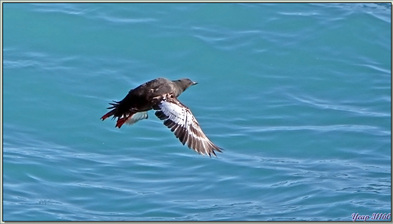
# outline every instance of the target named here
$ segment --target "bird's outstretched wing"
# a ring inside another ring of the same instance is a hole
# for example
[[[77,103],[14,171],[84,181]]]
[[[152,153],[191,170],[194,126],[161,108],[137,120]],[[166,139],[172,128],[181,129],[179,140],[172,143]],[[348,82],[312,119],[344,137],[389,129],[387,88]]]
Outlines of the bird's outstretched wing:
[[[187,144],[189,148],[190,148],[201,154],[205,154],[211,156],[211,154],[216,155],[215,151],[221,152],[222,149],[217,146],[209,140],[202,130],[198,122],[194,116],[189,108],[184,105],[174,97],[170,97],[162,100],[158,105],[158,109],[155,114],[159,119],[164,120],[164,124],[174,132],[175,136],[181,141],[183,145]]]

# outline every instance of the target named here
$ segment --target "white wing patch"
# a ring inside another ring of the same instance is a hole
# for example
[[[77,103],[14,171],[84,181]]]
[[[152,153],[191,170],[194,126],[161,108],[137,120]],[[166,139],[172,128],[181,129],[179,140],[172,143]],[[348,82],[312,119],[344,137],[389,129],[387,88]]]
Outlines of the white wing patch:
[[[162,100],[159,105],[158,105],[160,109],[155,113],[157,117],[164,121],[164,125],[171,129],[171,130],[175,135],[181,141],[183,145],[186,144],[190,148],[201,154],[205,154],[211,156],[211,154],[216,155],[215,151],[221,152],[221,149],[211,142],[203,132],[198,122],[192,113],[189,108],[184,105],[175,98],[168,98],[170,99]]]
[[[160,105],[158,106],[160,107],[162,112],[171,120],[179,125],[183,127],[185,127],[188,125],[187,122],[188,119],[190,115],[191,114],[186,112],[188,108],[172,103],[165,101],[161,101]],[[191,115],[193,118],[192,114]]]

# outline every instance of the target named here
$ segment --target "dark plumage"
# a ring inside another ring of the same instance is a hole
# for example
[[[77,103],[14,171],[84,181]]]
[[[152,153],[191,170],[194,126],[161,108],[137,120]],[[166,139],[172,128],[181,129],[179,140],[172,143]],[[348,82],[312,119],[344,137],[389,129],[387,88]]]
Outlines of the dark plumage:
[[[164,120],[164,125],[166,125],[184,145],[185,143],[190,148],[201,154],[216,155],[215,151],[221,152],[221,148],[218,147],[209,140],[203,132],[199,124],[188,107],[187,107],[176,98],[189,87],[192,85],[198,84],[188,79],[183,79],[172,81],[165,78],[157,78],[141,85],[134,89],[130,90],[126,97],[122,100],[111,103],[110,111],[100,118],[103,120],[111,116],[117,118],[116,127],[120,128],[125,123],[132,124],[142,119],[147,119],[147,111],[152,109],[156,110],[156,115],[159,119]]]

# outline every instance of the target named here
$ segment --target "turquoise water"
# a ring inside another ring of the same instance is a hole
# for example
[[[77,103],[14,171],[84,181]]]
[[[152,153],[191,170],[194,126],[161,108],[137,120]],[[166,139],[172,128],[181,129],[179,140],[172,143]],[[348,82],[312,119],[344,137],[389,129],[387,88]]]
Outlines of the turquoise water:
[[[252,4],[151,3],[147,4],[125,3],[102,4],[90,3],[47,4],[3,3],[3,182],[3,221],[163,221],[312,221],[352,221],[352,214],[371,216],[375,213],[391,214],[391,4],[306,4],[302,3]],[[191,109],[206,133],[214,143],[225,149],[216,159],[202,156],[183,146],[151,111],[148,120],[117,129],[113,120],[99,120],[112,100],[121,100],[130,89],[156,77],[175,79],[188,77],[199,83],[182,94],[179,99]]]

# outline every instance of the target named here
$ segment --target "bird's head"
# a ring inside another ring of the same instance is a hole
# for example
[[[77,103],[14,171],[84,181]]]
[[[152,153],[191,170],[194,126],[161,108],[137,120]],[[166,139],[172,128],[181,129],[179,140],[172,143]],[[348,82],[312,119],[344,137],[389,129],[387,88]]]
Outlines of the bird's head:
[[[193,85],[195,85],[198,83],[196,82],[195,82],[187,78],[183,78],[185,79],[180,79],[173,82],[177,84],[175,85],[177,85],[184,91],[189,87]]]

